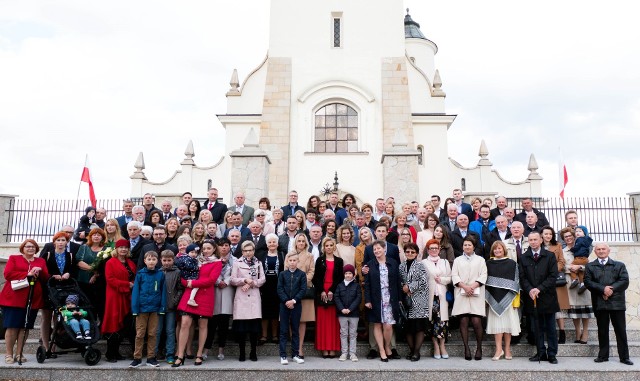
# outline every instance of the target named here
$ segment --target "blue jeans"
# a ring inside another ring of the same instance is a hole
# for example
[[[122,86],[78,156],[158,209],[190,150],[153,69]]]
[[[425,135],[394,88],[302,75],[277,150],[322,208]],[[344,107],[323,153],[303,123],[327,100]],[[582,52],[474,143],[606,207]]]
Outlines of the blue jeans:
[[[84,319],[77,319],[73,318],[68,320],[68,323],[72,329],[76,334],[83,332],[90,331],[90,324],[88,320]]]
[[[286,346],[289,335],[289,331],[290,325],[292,330],[291,339],[291,343],[292,357],[298,356],[299,352],[299,327],[302,309],[301,303],[296,303],[293,309],[288,309],[284,303],[280,303],[280,309],[279,313],[280,319],[280,336],[279,345],[280,357],[287,357],[286,350]]]
[[[159,344],[161,335],[164,331],[166,334],[166,352],[165,352],[167,356],[175,356],[176,336],[175,332],[176,326],[176,311],[166,311],[164,315],[158,315],[159,320],[158,321],[157,337],[156,344],[155,353],[158,354],[158,344]]]

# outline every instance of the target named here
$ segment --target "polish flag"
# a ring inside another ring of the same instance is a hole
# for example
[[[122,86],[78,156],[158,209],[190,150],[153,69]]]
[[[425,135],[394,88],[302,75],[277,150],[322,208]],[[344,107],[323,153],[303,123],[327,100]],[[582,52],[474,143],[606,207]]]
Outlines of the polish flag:
[[[85,164],[83,170],[81,178],[81,182],[84,182],[88,184],[89,188],[89,195],[92,206],[95,208],[97,204],[93,185],[91,180],[88,161],[88,155],[87,155],[85,160]]]
[[[564,201],[565,189],[568,182],[568,176],[566,166],[561,152],[559,167],[559,172],[560,196]]]

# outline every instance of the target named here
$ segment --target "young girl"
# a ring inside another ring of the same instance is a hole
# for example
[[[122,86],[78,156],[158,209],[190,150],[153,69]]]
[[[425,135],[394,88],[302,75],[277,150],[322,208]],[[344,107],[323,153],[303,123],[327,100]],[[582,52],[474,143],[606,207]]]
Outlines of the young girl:
[[[198,279],[200,263],[198,259],[198,254],[200,249],[198,245],[193,243],[186,247],[186,254],[178,253],[175,262],[176,267],[180,270],[180,277],[186,281]],[[195,301],[195,296],[198,292],[198,288],[193,288],[187,304],[194,307],[198,307],[198,305]]]

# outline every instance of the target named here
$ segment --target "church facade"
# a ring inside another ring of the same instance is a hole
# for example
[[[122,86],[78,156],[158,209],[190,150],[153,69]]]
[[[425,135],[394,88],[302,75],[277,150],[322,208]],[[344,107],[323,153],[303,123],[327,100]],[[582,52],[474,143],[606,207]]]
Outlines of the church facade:
[[[217,116],[226,131],[225,151],[218,162],[209,168],[195,165],[192,144],[188,146],[180,169],[167,182],[151,183],[144,174],[144,160],[141,152],[132,177],[132,195],[137,196],[147,192],[165,196],[176,196],[189,189],[197,197],[204,196],[209,185],[216,186],[225,200],[231,200],[236,191],[245,191],[248,203],[255,204],[260,197],[267,196],[275,206],[285,204],[288,190],[295,189],[304,198],[317,193],[338,174],[340,191],[355,194],[358,199],[370,202],[379,197],[393,196],[400,201],[426,201],[433,194],[449,197],[453,188],[462,188],[466,195],[493,196],[540,196],[541,180],[533,154],[530,159],[528,177],[522,182],[507,182],[493,169],[484,140],[480,145],[478,165],[473,168],[465,168],[449,157],[447,133],[457,116],[446,113],[446,96],[436,64],[437,45],[425,37],[419,26],[404,9],[402,0],[301,1],[297,0],[271,0],[269,46],[265,59],[241,82],[234,70],[227,93],[227,111]]]

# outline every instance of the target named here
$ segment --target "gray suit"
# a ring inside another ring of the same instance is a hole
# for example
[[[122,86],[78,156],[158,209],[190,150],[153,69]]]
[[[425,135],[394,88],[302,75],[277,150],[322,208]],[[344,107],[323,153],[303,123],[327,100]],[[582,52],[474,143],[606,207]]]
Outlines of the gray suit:
[[[245,226],[249,224],[249,222],[253,221],[254,212],[255,212],[254,208],[250,207],[245,204],[242,211],[243,223]],[[229,211],[236,212],[236,207],[235,205],[233,206],[228,208]]]

